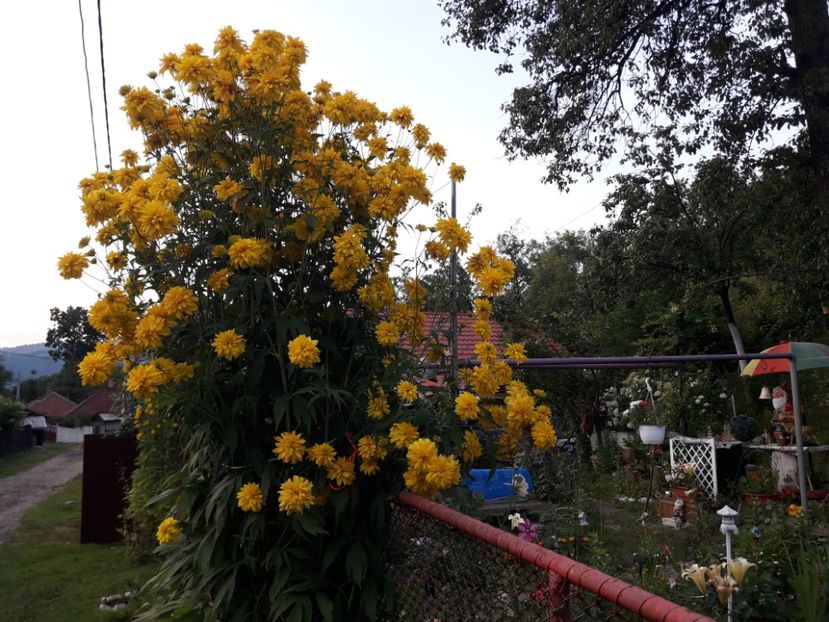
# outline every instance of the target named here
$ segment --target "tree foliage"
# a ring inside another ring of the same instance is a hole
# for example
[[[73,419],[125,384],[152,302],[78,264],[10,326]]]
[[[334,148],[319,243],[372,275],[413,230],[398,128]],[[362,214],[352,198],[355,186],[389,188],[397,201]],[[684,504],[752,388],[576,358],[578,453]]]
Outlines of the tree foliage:
[[[86,308],[69,306],[64,310],[55,307],[50,310],[50,318],[53,326],[48,329],[45,342],[53,359],[73,362],[77,364],[86,354],[94,349],[96,344],[104,339],[104,335],[89,324]]]
[[[653,161],[652,137],[671,136],[678,140],[684,153],[697,153],[706,145],[726,158],[744,157],[773,132],[785,128],[807,128],[814,169],[824,192],[829,190],[829,17],[824,0],[753,1],[637,0],[632,2],[565,0],[444,0],[445,23],[454,28],[452,37],[476,49],[485,49],[509,55],[499,72],[511,72],[517,62],[529,77],[529,83],[514,90],[512,100],[504,106],[510,121],[500,138],[511,156],[549,156],[547,180],[565,187],[579,175],[591,175],[624,144],[630,149],[627,154],[640,164]]]

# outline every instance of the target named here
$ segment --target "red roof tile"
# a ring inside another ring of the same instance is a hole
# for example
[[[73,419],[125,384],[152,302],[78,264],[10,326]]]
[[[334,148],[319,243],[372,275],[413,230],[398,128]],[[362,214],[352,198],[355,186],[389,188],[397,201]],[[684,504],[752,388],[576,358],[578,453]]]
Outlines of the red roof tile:
[[[78,405],[75,402],[53,391],[49,391],[42,396],[26,404],[26,409],[30,412],[54,419],[61,419],[64,417]]]
[[[476,319],[472,314],[460,313],[458,317],[458,360],[476,359],[475,345],[482,340],[473,332],[472,327]],[[448,346],[448,333],[450,329],[450,314],[446,312],[425,312],[424,334],[428,337],[425,345],[430,343],[429,335],[434,334],[440,344]],[[489,322],[491,335],[489,341],[495,345],[501,356],[505,345],[502,328],[493,318]],[[401,345],[405,344],[408,340],[402,339]]]
[[[68,415],[73,416],[77,415],[86,416],[92,416],[102,413],[112,413],[114,398],[118,390],[113,387],[107,387],[97,392],[76,406]]]

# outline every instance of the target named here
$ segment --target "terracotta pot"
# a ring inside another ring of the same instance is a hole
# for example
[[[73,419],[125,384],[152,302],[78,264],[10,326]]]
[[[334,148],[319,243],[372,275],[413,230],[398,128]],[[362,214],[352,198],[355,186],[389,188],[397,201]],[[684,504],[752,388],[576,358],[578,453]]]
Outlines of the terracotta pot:
[[[679,499],[694,499],[698,493],[695,489],[689,489],[686,487],[677,487],[671,487],[671,493],[674,498]],[[689,495],[689,490],[694,491]]]
[[[781,501],[781,495],[778,493],[742,493],[742,499],[746,502],[752,504],[767,504],[773,502]]]

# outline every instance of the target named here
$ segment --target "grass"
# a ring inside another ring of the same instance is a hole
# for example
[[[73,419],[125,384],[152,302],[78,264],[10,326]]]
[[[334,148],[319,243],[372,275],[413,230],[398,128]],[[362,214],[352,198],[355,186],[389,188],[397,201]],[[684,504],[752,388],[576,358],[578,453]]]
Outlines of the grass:
[[[140,588],[158,569],[158,564],[153,562],[136,565],[130,561],[125,546],[118,545],[79,544],[81,501],[81,477],[76,477],[56,494],[43,501],[28,512],[10,541],[0,545],[0,622],[53,622],[98,621],[124,619],[123,615],[102,612],[98,608],[101,597]]]
[[[35,466],[67,451],[75,445],[62,443],[47,443],[41,448],[32,448],[28,450],[8,454],[0,458],[0,479],[29,469]]]

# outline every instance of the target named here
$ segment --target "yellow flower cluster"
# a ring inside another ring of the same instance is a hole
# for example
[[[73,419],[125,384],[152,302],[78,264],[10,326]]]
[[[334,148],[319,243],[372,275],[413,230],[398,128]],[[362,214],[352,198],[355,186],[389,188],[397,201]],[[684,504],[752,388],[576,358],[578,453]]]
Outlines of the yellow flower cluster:
[[[246,346],[245,339],[233,329],[228,329],[217,334],[212,343],[214,350],[219,357],[228,360],[232,360],[238,358],[244,353]]]
[[[279,489],[278,501],[280,510],[290,514],[300,513],[313,505],[314,501],[312,483],[307,479],[301,476],[293,476],[282,483]]]
[[[289,464],[297,463],[301,461],[305,453],[305,440],[299,433],[287,431],[275,437],[275,446],[272,453],[280,460]]]
[[[446,489],[456,485],[460,482],[460,465],[455,457],[439,454],[437,447],[433,441],[424,437],[411,443],[408,447],[406,456],[408,467],[404,474],[404,482],[409,489],[416,494],[427,497],[432,498],[437,491]]]

